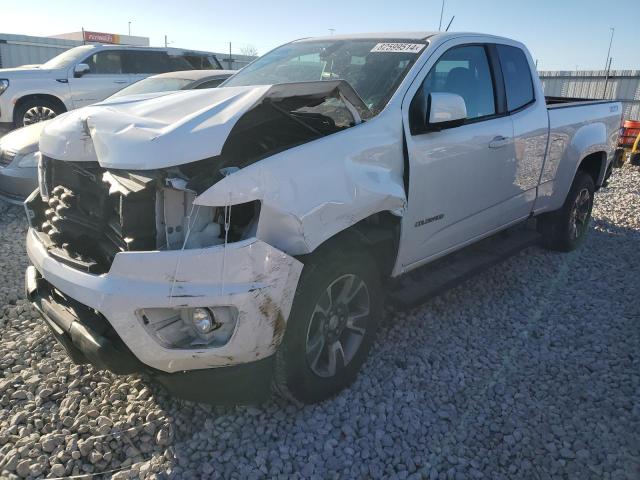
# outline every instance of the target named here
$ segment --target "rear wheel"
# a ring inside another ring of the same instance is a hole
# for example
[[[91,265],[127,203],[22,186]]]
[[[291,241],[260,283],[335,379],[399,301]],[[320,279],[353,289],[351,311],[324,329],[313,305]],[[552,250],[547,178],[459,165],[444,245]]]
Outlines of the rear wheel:
[[[563,205],[559,210],[541,215],[538,220],[539,229],[542,234],[544,246],[549,249],[560,251],[571,251],[578,247],[582,242],[587,233],[591,217],[595,188],[592,177],[586,173],[579,170]]]
[[[16,128],[26,126],[43,121],[49,120],[54,118],[62,112],[59,106],[52,102],[44,99],[32,99],[21,104],[15,111],[15,119],[14,123]]]
[[[375,336],[383,304],[379,275],[372,259],[366,254],[357,252],[343,253],[325,248],[323,252],[312,254],[305,264],[293,304],[284,339],[277,354],[275,382],[275,388],[282,395],[304,403],[313,403],[330,397],[352,383],[367,355]]]

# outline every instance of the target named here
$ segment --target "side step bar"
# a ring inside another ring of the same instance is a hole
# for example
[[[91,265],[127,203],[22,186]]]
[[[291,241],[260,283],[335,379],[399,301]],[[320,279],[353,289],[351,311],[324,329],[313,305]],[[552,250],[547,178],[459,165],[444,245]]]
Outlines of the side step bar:
[[[392,304],[400,308],[412,308],[462,283],[474,275],[487,269],[529,247],[538,244],[540,240],[540,235],[535,229],[535,220],[511,228],[473,244],[410,272],[389,284],[390,290],[387,296]]]

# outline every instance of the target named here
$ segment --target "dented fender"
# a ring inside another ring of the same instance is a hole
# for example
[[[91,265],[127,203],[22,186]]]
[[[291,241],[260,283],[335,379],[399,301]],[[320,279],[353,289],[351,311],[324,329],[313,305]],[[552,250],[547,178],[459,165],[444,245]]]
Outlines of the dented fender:
[[[229,175],[209,188],[195,199],[195,204],[211,206],[230,205],[257,200],[262,202],[256,237],[294,256],[311,252],[329,238],[373,214],[386,211],[402,216],[406,205],[406,194],[404,189],[401,120],[395,121],[381,116],[343,131],[281,152]],[[395,124],[398,128],[388,128]]]

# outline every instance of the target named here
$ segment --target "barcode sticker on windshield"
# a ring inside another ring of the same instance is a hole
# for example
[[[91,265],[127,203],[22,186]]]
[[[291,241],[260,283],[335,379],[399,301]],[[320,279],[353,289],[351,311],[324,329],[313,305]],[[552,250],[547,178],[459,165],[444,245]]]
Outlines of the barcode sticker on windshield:
[[[425,44],[401,43],[377,43],[371,50],[371,52],[399,52],[418,53],[424,48]]]

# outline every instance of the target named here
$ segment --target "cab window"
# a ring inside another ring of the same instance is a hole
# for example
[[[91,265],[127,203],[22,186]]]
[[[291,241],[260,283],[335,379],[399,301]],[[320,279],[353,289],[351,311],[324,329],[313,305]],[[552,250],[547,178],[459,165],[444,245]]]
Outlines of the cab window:
[[[425,98],[431,92],[442,92],[458,94],[465,100],[467,112],[467,119],[478,119],[496,114],[495,96],[492,76],[486,51],[482,45],[470,45],[468,46],[455,47],[443,54],[427,75],[423,85]]]
[[[517,110],[533,102],[534,98],[533,82],[531,76],[531,70],[524,52],[519,48],[506,45],[497,45],[497,50],[504,79],[507,103],[507,107],[510,112]]]
[[[88,57],[83,63],[85,63],[89,66],[91,74],[123,74],[122,61],[122,52],[119,51],[105,50],[96,53]]]

